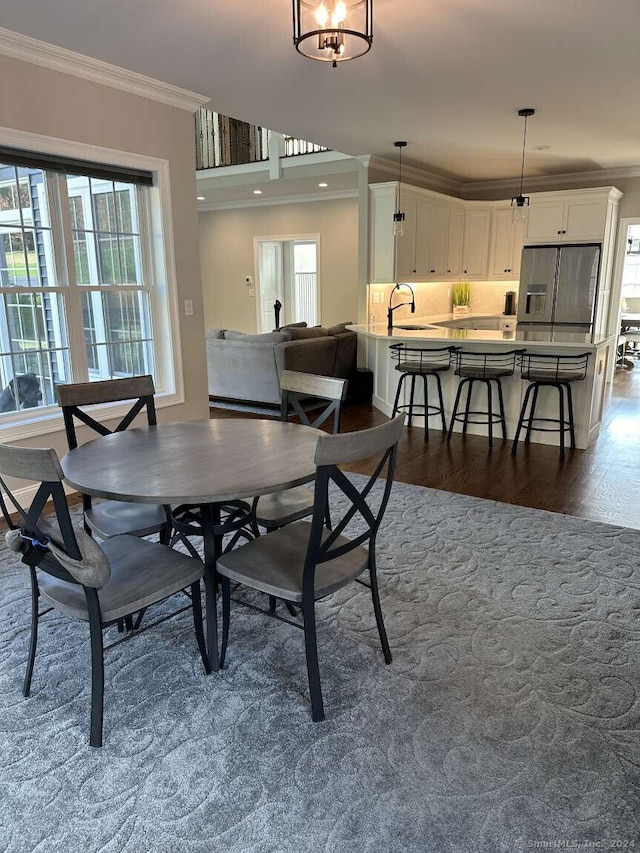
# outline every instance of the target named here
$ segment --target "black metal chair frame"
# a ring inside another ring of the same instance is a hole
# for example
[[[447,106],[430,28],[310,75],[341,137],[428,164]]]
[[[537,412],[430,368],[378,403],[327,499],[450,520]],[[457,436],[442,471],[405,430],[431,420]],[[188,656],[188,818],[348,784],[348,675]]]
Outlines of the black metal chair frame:
[[[283,386],[281,392],[281,400],[280,419],[286,423],[292,415],[298,417],[302,425],[314,428],[320,428],[333,414],[333,434],[339,434],[342,399],[325,397],[314,394],[311,399],[313,405],[306,411],[302,404],[304,400],[309,400],[309,395]],[[257,531],[258,504],[261,496],[256,496],[253,501],[252,508],[253,519]],[[276,598],[269,596],[269,615],[276,616]],[[297,616],[297,611],[292,603],[285,600],[285,605],[291,616]],[[330,509],[327,505],[326,525],[330,530],[331,524]],[[278,529],[278,526],[269,526],[266,531]],[[240,599],[233,599],[239,603],[247,604]],[[261,608],[254,607],[254,609],[264,612]]]
[[[407,424],[410,428],[413,416],[424,418],[424,442],[428,441],[428,418],[440,414],[443,434],[448,431],[444,413],[444,405],[440,373],[450,369],[452,354],[460,348],[453,346],[429,349],[408,346],[403,343],[390,345],[391,358],[398,363],[394,369],[401,372],[396,392],[392,413],[392,417],[401,412],[406,412],[408,416]],[[435,378],[439,405],[429,404],[428,391],[428,378],[431,376]],[[424,393],[424,404],[414,404],[416,377],[422,377]],[[409,377],[411,379],[409,404],[399,404],[404,381]],[[403,370],[406,365],[409,369]]]
[[[315,571],[323,564],[367,543],[369,556],[368,563],[369,583],[376,622],[385,663],[390,664],[392,659],[380,603],[377,575],[375,551],[377,533],[387,505],[393,482],[397,449],[397,443],[383,453],[372,475],[360,491],[336,465],[318,466],[316,470],[314,508],[303,572],[302,589],[302,625],[282,617],[275,617],[304,631],[306,661],[313,722],[325,719],[318,660],[315,610]],[[228,645],[231,595],[231,581],[220,572],[219,577],[222,589],[222,638],[219,666],[223,668]],[[327,528],[325,522],[329,506],[329,488],[331,483],[350,500],[350,506],[331,531]],[[335,544],[337,540],[358,513],[366,526],[365,531],[345,544]],[[381,474],[387,479],[377,511],[373,511],[367,502],[367,498]]]
[[[95,393],[91,402],[61,406],[68,445],[70,450],[78,448],[75,419],[86,425],[101,436],[107,436],[113,433],[125,431],[139,414],[145,409],[148,426],[157,426],[157,418],[154,398],[153,379],[149,374],[120,380],[106,380],[110,383],[121,382],[134,385],[147,386],[148,393],[142,394],[136,399],[129,410],[115,427],[111,429],[84,411],[84,406],[96,405],[106,402],[121,402],[131,399],[131,394],[123,391],[123,396],[109,395],[109,399],[100,399],[100,383],[91,383],[95,388]],[[164,528],[157,531],[163,544],[168,544],[171,538],[170,515]],[[84,514],[91,508],[91,497],[83,494],[82,498]],[[92,531],[85,518],[84,527],[85,531],[91,536]]]
[[[300,393],[287,389],[281,389],[281,420],[286,422],[292,414],[297,416],[302,424],[314,428],[320,428],[333,414],[333,434],[338,434],[340,427],[341,400],[331,399],[314,396],[312,400],[324,404],[316,408],[315,406],[305,411],[301,401],[309,399],[309,395]],[[313,415],[317,408],[321,409],[317,414]]]
[[[62,482],[41,482],[28,511],[24,510],[0,477],[0,486],[15,507],[20,521],[21,537],[29,544],[21,560],[29,567],[31,587],[31,631],[27,667],[23,684],[23,695],[27,698],[30,694],[38,637],[39,618],[55,609],[51,606],[40,612],[37,570],[45,572],[63,581],[82,587],[86,600],[89,622],[91,657],[91,693],[90,746],[101,748],[103,737],[104,693],[104,652],[188,609],[192,610],[197,643],[206,673],[211,673],[204,637],[200,582],[190,585],[189,597],[191,604],[167,615],[105,646],[103,640],[103,630],[121,620],[103,622],[97,589],[80,584],[47,550],[48,537],[37,526],[48,501],[52,500],[64,550],[70,558],[80,560],[82,556],[76,539]],[[18,529],[0,492],[0,508],[9,529]]]
[[[463,422],[462,435],[466,435],[468,423],[487,425],[489,449],[493,447],[493,424],[501,424],[503,439],[507,438],[506,420],[501,379],[513,375],[515,371],[517,356],[523,353],[522,349],[499,352],[479,352],[457,349],[452,354],[455,374],[460,377],[448,432],[448,441],[451,441],[455,421]],[[470,408],[474,382],[482,382],[487,388],[487,410],[474,410]],[[467,390],[465,407],[462,413],[458,412],[461,396],[465,385]],[[498,413],[493,412],[493,383],[497,389],[498,405]],[[469,371],[470,375],[466,376],[464,371]]]
[[[529,444],[532,431],[559,432],[560,454],[561,461],[565,458],[565,433],[569,432],[571,449],[576,448],[574,415],[571,383],[585,380],[590,353],[568,354],[522,353],[519,358],[519,363],[522,379],[530,381],[525,394],[512,447],[512,455],[516,455],[519,440],[522,429],[526,429],[524,443]],[[551,387],[558,389],[559,413],[558,418],[550,418],[534,417],[540,388]],[[565,396],[566,398],[566,417],[565,414]]]

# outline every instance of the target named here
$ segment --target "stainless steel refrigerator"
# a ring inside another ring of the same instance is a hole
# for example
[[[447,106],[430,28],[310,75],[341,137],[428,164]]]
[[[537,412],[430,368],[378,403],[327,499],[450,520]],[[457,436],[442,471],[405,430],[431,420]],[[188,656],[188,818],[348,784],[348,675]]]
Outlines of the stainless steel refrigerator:
[[[587,329],[592,326],[597,295],[601,248],[601,244],[564,244],[530,247],[524,247],[522,255],[517,319],[519,327],[523,324],[569,325]]]

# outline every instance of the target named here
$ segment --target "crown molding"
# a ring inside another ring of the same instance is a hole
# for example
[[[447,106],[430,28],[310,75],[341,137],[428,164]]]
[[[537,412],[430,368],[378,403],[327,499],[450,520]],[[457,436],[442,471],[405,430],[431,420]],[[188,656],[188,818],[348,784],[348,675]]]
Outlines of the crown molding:
[[[527,192],[566,189],[567,185],[584,184],[586,188],[596,185],[615,185],[616,180],[640,177],[640,165],[542,176],[525,177],[525,188]],[[460,190],[464,198],[471,196],[475,193],[501,192],[510,194],[519,189],[519,176],[509,179],[465,182],[460,184]]]
[[[257,200],[245,200],[232,202],[206,203],[199,203],[197,207],[198,212],[204,212],[235,209],[263,207],[267,206],[328,201],[349,198],[358,198],[358,189],[349,189],[323,193],[312,193],[303,195],[287,196]]]
[[[80,78],[165,104],[192,112],[210,101],[210,98],[73,51],[0,27],[0,55],[6,56]]]
[[[403,182],[409,183],[429,189],[456,196],[460,193],[461,184],[459,180],[424,169],[414,167],[403,163],[402,170]],[[374,155],[368,158],[368,168],[377,170],[389,175],[391,180],[397,180],[398,174],[398,162]]]

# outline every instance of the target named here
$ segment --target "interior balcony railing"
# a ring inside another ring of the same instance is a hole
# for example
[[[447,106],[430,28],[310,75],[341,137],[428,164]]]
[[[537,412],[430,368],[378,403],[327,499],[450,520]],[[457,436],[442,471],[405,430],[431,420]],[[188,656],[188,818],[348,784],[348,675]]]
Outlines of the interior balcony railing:
[[[270,138],[275,135],[269,129],[257,126],[204,109],[199,109],[195,115],[196,170],[208,169],[270,160]],[[281,142],[278,147],[278,157],[290,157],[326,151],[326,147],[289,136],[278,136]]]

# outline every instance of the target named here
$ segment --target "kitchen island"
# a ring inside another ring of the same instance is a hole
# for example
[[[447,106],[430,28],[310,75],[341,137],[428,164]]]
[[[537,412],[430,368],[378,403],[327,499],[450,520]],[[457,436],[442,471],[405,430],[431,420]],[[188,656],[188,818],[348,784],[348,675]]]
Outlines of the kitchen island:
[[[542,353],[567,354],[590,353],[586,379],[572,384],[577,447],[585,449],[597,438],[601,425],[607,370],[610,359],[615,358],[615,336],[598,336],[578,330],[570,331],[558,326],[541,328],[519,327],[515,318],[498,315],[449,315],[398,318],[390,332],[385,323],[353,325],[346,327],[359,334],[359,360],[374,373],[373,405],[390,417],[400,374],[391,358],[389,345],[403,342],[410,346],[421,347],[456,346],[479,352],[494,352],[522,349]],[[502,380],[508,437],[513,438],[528,382],[522,380],[517,369],[515,375]],[[450,419],[459,379],[452,370],[441,374],[446,419]],[[558,396],[554,389],[544,389],[548,393],[541,392],[536,411],[536,417],[558,417]],[[558,445],[558,433],[532,431],[531,441]],[[486,425],[469,424],[467,432],[487,435]],[[487,392],[478,388],[479,397],[480,408],[484,408]],[[416,402],[423,402],[421,389],[416,386]],[[439,421],[432,418],[431,426],[436,429]],[[462,424],[456,423],[454,430],[459,432]],[[414,422],[422,425],[421,417]]]

